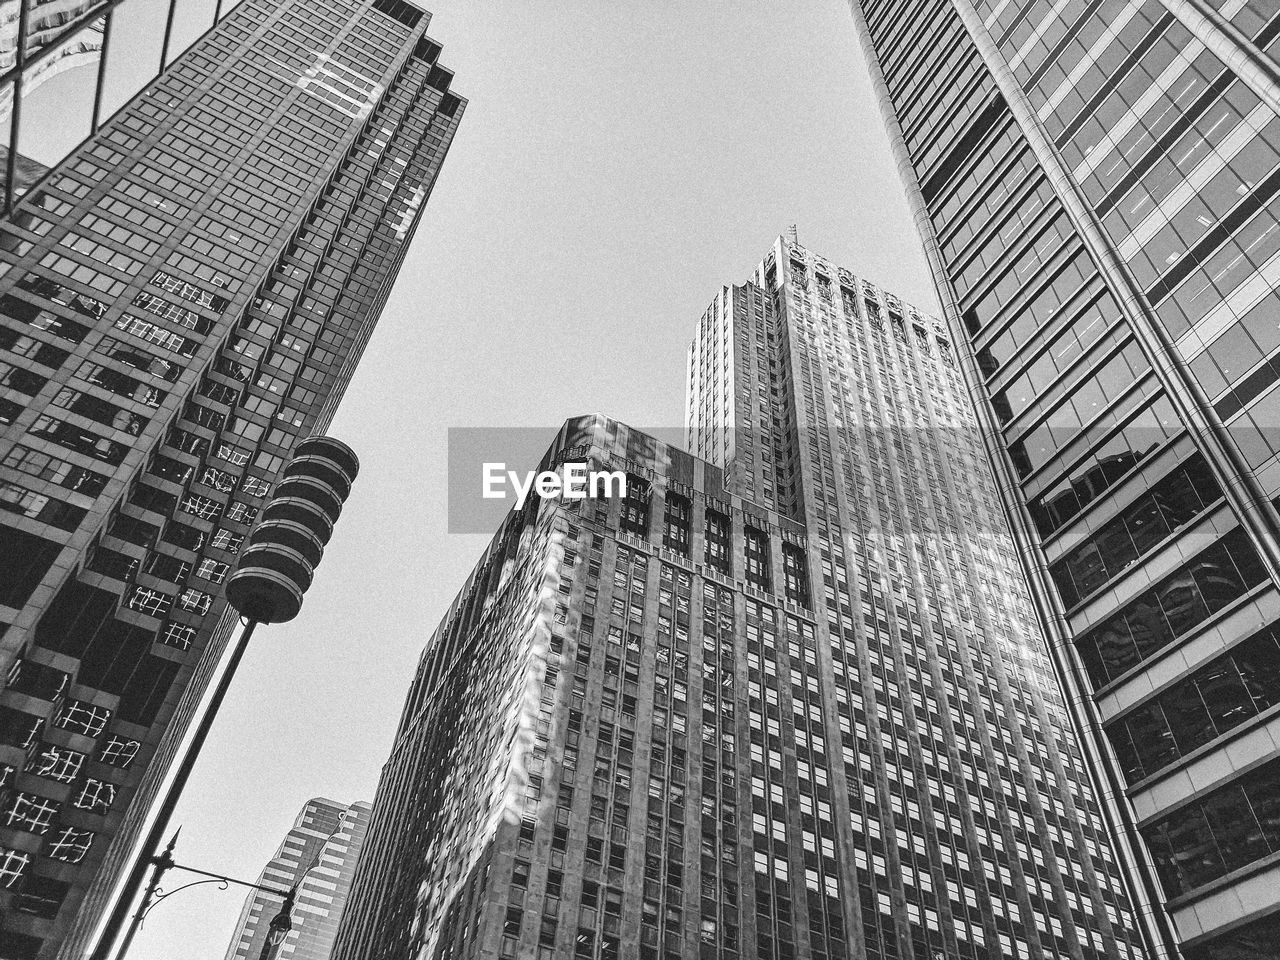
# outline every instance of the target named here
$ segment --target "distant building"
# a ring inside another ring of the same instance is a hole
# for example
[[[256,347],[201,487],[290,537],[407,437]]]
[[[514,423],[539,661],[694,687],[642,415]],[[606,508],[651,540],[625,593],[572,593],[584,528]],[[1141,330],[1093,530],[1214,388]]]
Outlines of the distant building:
[[[625,498],[585,501],[535,499],[507,518],[423,652],[374,804],[370,833],[335,946],[334,960],[514,958],[533,960],[992,960],[1138,960],[1132,912],[1034,615],[951,341],[938,322],[846,270],[781,237],[747,284],[723,288],[701,319],[689,353],[686,418],[694,456],[599,415],[566,422],[542,465],[579,461],[628,474]]]
[[[294,928],[276,954],[277,960],[327,960],[350,887],[355,865],[369,825],[370,803],[358,802],[349,806],[323,799],[308,800],[277,852],[258,878],[258,883],[284,889],[297,888],[296,905],[292,915]],[[281,897],[255,891],[248,897],[224,960],[259,960],[269,924],[281,907]]]

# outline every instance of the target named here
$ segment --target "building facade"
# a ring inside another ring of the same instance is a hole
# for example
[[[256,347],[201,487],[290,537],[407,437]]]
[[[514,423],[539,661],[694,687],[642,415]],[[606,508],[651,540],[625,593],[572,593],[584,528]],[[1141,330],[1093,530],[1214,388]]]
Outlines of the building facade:
[[[1280,957],[1280,650],[1276,645],[1280,472],[1277,283],[1280,274],[1280,69],[1275,58],[1280,6],[1269,0],[1113,0],[1055,3],[1038,0],[859,0],[851,5],[901,173],[973,394],[1037,607],[1102,798],[1151,952],[1160,957],[1248,960]]]
[[[368,828],[371,805],[365,801],[347,805],[320,798],[307,801],[281,845],[256,882],[282,890],[296,889],[295,908],[292,913],[293,929],[273,955],[276,960],[329,960],[338,922],[349,892],[355,865]],[[281,897],[256,891],[247,898],[224,960],[260,960],[270,923],[281,909]]]
[[[140,822],[232,629],[220,585],[296,439],[325,429],[372,331],[463,111],[420,10],[399,0],[245,0],[31,192],[0,228],[0,657],[0,950],[6,960],[81,956],[129,860]]]
[[[748,284],[724,288],[702,318],[689,353],[687,419],[693,456],[598,415],[567,422],[541,466],[577,461],[626,474],[626,495],[607,500],[533,500],[507,519],[423,652],[376,799],[369,834],[335,947],[334,959],[503,958],[895,960],[1142,957],[1130,904],[1038,629],[952,343],[937,322],[849,272],[781,238]]]

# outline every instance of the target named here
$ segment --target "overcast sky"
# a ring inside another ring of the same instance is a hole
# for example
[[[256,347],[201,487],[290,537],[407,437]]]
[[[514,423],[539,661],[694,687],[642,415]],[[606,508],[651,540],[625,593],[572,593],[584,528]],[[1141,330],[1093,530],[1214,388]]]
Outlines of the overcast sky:
[[[697,320],[722,284],[742,282],[791,222],[802,243],[932,313],[936,303],[882,130],[848,11],[840,0],[434,0],[431,33],[469,106],[388,306],[330,431],[357,449],[363,469],[298,620],[259,630],[192,777],[175,821],[183,826],[178,861],[252,880],[273,853],[305,800],[320,795],[343,801],[372,799],[418,652],[484,546],[483,537],[447,535],[444,452],[447,427],[523,425],[553,430],[568,416],[597,411],[639,426],[681,426],[685,351]],[[218,960],[228,945],[243,900],[239,893],[201,886],[159,906],[129,954],[137,960]]]

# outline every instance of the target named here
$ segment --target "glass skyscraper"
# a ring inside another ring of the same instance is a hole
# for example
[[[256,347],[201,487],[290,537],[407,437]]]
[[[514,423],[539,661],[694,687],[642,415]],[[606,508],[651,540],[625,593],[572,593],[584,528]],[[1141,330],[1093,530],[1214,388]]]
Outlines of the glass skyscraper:
[[[1280,6],[1272,0],[856,0],[851,6],[906,189],[959,351],[1057,671],[1086,749],[1152,955],[1193,960],[1273,960],[1280,955],[1280,596],[1280,521],[1274,500],[1280,492],[1280,118]]]
[[[7,960],[81,957],[129,859],[141,820],[232,629],[220,586],[296,440],[325,429],[372,332],[463,112],[422,11],[400,0],[245,0],[19,202],[0,230],[0,728],[0,954]]]
[[[584,500],[533,499],[508,516],[423,652],[374,804],[370,829],[335,946],[334,960],[465,957],[626,960],[851,960],[1139,959],[1136,922],[1029,599],[952,341],[936,320],[790,240],[779,239],[750,282],[722,289],[700,320],[689,354],[686,418],[692,455],[600,415],[564,425],[541,466],[575,463],[626,474],[625,496]]]
[[[275,960],[328,960],[339,920],[350,887],[355,865],[369,825],[370,804],[364,801],[348,805],[321,798],[307,801],[277,852],[256,882],[282,890],[297,889],[291,932],[273,954]],[[224,960],[260,960],[270,922],[281,909],[281,897],[255,890],[247,898]]]

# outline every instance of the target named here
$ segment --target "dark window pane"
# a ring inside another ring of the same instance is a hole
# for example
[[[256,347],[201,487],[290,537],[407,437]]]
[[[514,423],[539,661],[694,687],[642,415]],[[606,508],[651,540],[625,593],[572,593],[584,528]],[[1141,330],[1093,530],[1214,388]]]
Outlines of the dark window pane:
[[[1208,711],[1193,682],[1184,681],[1160,698],[1180,752],[1184,755],[1215,738],[1217,734]]]
[[[33,534],[0,524],[0,554],[5,560],[0,566],[0,604],[18,608],[23,606],[39,584],[61,550],[61,545]]]
[[[1109,667],[1104,660],[1102,651],[1105,634],[1100,632],[1094,632],[1077,643],[1077,649],[1095,689],[1103,687],[1109,682],[1111,675]]]
[[[1127,622],[1120,620],[1106,626],[1095,635],[1095,640],[1102,664],[1105,669],[1107,680],[1113,679],[1137,662],[1140,656]]]
[[[1238,568],[1243,585],[1242,592],[1264,581],[1268,577],[1265,568],[1255,548],[1242,527],[1224,538],[1226,549]]]
[[[1241,674],[1246,687],[1260,712],[1280,700],[1280,645],[1273,634],[1267,632],[1240,645],[1232,653],[1232,657]]]
[[[1197,674],[1196,684],[1219,735],[1243,722],[1256,713],[1253,702],[1234,664],[1228,659]]]
[[[1067,563],[1078,597],[1086,596],[1108,580],[1108,565],[1105,560],[1099,544],[1094,543],[1087,545],[1069,557]]]
[[[1280,763],[1272,762],[1245,775],[1241,780],[1241,785],[1250,803],[1254,816],[1260,825],[1263,836],[1272,852],[1280,851]]]
[[[1260,827],[1246,798],[1244,790],[1237,784],[1215,791],[1205,798],[1202,805],[1224,863],[1224,870],[1228,872],[1240,868],[1265,855],[1269,852]]]
[[[1176,859],[1168,825],[1164,822],[1159,822],[1141,831],[1164,890],[1171,896],[1181,888],[1181,876]]]
[[[1204,507],[1216,501],[1222,496],[1220,487],[1206,461],[1197,454],[1193,459],[1184,464],[1183,468],[1195,492],[1196,497]]]
[[[1159,703],[1149,703],[1137,709],[1125,719],[1124,723],[1128,727],[1136,751],[1140,759],[1144,775],[1152,773],[1177,759],[1180,753],[1165,712]]]
[[[1076,587],[1072,572],[1072,565],[1073,557],[1069,557],[1051,567],[1050,572],[1065,607],[1069,608],[1079,601],[1081,596]],[[1089,551],[1089,556],[1096,565],[1096,548]]]
[[[1145,658],[1166,645],[1172,638],[1165,611],[1152,594],[1145,594],[1125,608],[1123,615],[1136,646],[1139,658]],[[1187,588],[1178,586],[1177,579],[1172,583],[1165,583],[1159,591],[1174,597],[1185,595]],[[1185,575],[1185,580],[1190,581],[1190,577]]]
[[[1186,960],[1280,960],[1280,924],[1280,914],[1271,914],[1228,932],[1196,947],[1182,949]]]
[[[1124,512],[1124,520],[1133,544],[1135,557],[1143,553],[1167,536],[1171,529],[1166,521],[1155,498],[1149,495],[1139,499]]]
[[[1173,853],[1173,864],[1177,877],[1177,882],[1168,892],[1173,896],[1202,885],[1223,874],[1225,870],[1224,862],[1202,810],[1198,804],[1192,804],[1166,819],[1168,839]]]
[[[1192,570],[1184,570],[1162,582],[1154,591],[1167,621],[1168,636],[1160,640],[1161,647],[1170,639],[1184,634],[1206,618],[1209,612],[1201,593],[1201,589],[1207,581],[1212,588],[1220,588],[1219,599],[1230,588],[1228,584],[1218,581],[1213,578],[1225,576],[1223,572],[1225,558],[1217,555],[1218,551],[1209,551],[1192,563]],[[1235,582],[1236,572],[1232,566],[1229,576],[1231,584]]]
[[[1141,779],[1146,775],[1141,753],[1134,744],[1128,721],[1122,721],[1107,728],[1107,733],[1126,781],[1132,783]]]

